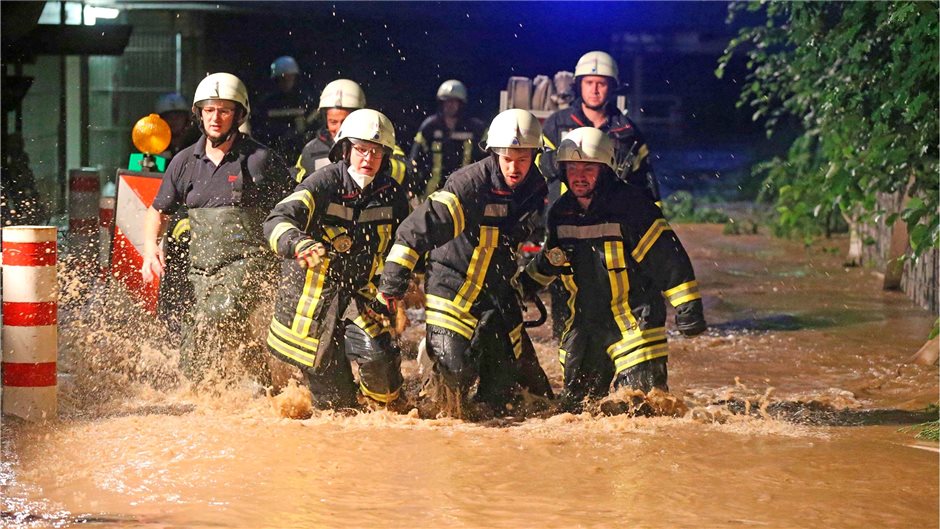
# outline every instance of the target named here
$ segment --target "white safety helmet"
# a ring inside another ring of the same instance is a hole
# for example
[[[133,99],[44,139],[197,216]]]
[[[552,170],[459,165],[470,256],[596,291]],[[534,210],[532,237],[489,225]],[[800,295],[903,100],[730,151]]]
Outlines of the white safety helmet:
[[[299,65],[293,57],[287,56],[277,57],[270,67],[271,71],[271,78],[275,79],[283,75],[292,74],[296,75],[300,73]]]
[[[391,121],[382,113],[371,109],[359,109],[349,114],[343,122],[335,138],[335,143],[330,152],[330,160],[334,162],[341,158],[343,140],[363,140],[379,144],[390,153],[396,145],[394,128]]]
[[[501,149],[514,148],[522,148],[539,149],[543,148],[542,127],[538,120],[528,111],[520,109],[509,109],[502,112],[495,117],[489,126],[485,149],[499,153]]]
[[[580,88],[580,78],[587,75],[605,76],[612,79],[614,84],[611,88],[616,88],[619,82],[619,72],[617,64],[610,55],[602,51],[592,51],[585,54],[579,59],[574,72],[576,86]]]
[[[559,145],[556,153],[555,160],[560,163],[565,162],[590,162],[603,164],[616,172],[615,149],[612,139],[604,132],[594,127],[581,127],[568,133]]]
[[[349,79],[337,79],[327,84],[320,96],[319,105],[319,109],[336,108],[360,109],[365,107],[366,103],[365,95],[359,84]]]
[[[155,113],[162,116],[163,115],[170,112],[179,112],[190,113],[191,107],[178,92],[172,92],[160,96],[157,100],[155,106]]]
[[[437,91],[437,100],[442,101],[449,99],[457,99],[466,104],[468,99],[467,90],[464,84],[460,80],[450,79],[441,84]]]
[[[233,101],[244,109],[243,115],[238,123],[240,125],[246,121],[250,113],[250,106],[246,87],[238,77],[228,73],[215,73],[207,76],[198,85],[195,92],[192,111],[198,115],[197,109],[201,107],[201,103],[208,100],[226,100]]]

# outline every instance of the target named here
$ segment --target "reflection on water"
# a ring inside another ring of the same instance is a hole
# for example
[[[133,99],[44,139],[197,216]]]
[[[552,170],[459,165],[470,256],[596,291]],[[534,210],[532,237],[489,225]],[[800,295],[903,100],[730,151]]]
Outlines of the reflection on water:
[[[697,269],[712,330],[693,340],[671,335],[670,395],[649,404],[660,412],[671,401],[674,416],[646,416],[645,407],[598,406],[581,415],[547,413],[474,423],[450,419],[427,420],[384,412],[349,414],[315,411],[302,420],[282,418],[268,397],[248,383],[231,382],[207,394],[194,394],[175,386],[175,351],[163,340],[141,341],[146,323],[133,321],[134,333],[125,333],[112,316],[104,326],[86,312],[63,327],[62,365],[72,373],[60,390],[61,420],[48,424],[3,423],[1,527],[101,527],[508,527],[938,527],[938,456],[898,427],[928,418],[921,410],[938,398],[937,368],[902,364],[923,342],[934,318],[896,294],[882,292],[868,270],[841,269],[839,257],[758,236],[723,237],[718,226],[677,226]],[[534,333],[539,356],[556,388],[562,382],[556,354],[543,327]],[[406,377],[416,378],[415,360],[405,360]],[[750,275],[728,274],[727,270],[748,270]],[[805,269],[802,278],[784,272]]]

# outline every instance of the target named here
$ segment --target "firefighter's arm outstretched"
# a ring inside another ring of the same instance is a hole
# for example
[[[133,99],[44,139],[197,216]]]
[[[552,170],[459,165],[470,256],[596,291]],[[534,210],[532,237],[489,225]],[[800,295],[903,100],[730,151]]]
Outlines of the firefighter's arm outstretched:
[[[702,333],[707,327],[703,312],[702,299],[691,262],[684,248],[676,235],[659,210],[652,202],[645,202],[637,205],[640,222],[621,225],[624,232],[631,233],[636,244],[631,249],[631,255],[643,273],[652,280],[653,286],[663,294],[676,311],[676,326],[684,335],[691,336]]]
[[[163,277],[165,266],[165,260],[160,241],[166,231],[169,217],[151,206],[146,212],[144,228],[144,242],[143,261],[141,269],[142,280],[146,283],[151,283],[154,279]]]

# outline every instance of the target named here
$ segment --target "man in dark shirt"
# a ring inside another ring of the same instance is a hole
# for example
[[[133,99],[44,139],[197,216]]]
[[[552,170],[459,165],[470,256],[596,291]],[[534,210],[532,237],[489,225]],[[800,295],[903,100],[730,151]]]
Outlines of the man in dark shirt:
[[[261,223],[266,212],[289,192],[288,171],[283,161],[263,145],[238,132],[238,126],[247,119],[250,109],[246,87],[237,77],[224,72],[208,75],[197,87],[192,110],[198,117],[203,134],[196,143],[177,154],[170,163],[157,196],[147,212],[141,274],[146,283],[164,275],[165,263],[159,240],[164,234],[169,216],[184,205],[188,208],[192,235],[189,276],[195,290],[194,321],[185,323],[179,363],[184,375],[195,383],[201,382],[209,372],[224,374],[230,366],[221,360],[222,352],[237,351],[248,368],[261,369],[264,348],[259,339],[252,336],[248,324],[250,314],[261,300],[264,282],[273,279],[275,263],[265,251]]]

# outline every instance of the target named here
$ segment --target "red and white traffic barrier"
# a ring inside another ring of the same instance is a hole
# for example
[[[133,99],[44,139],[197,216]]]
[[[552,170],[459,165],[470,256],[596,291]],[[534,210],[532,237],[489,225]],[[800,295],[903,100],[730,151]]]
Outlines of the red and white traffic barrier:
[[[116,198],[112,196],[100,197],[99,204],[99,261],[100,277],[103,279],[109,277],[110,265],[110,258],[112,238],[112,229],[114,221],[114,215]]]
[[[33,421],[54,418],[57,411],[57,286],[56,267],[57,257],[56,228],[52,226],[18,226],[2,228],[2,275],[3,281],[2,304],[2,379],[3,385],[2,412]]]

